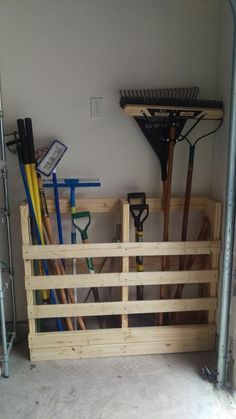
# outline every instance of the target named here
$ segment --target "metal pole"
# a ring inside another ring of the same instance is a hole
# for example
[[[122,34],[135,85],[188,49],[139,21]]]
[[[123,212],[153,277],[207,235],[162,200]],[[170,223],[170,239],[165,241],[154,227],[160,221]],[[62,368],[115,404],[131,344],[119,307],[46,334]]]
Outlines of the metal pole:
[[[2,376],[6,378],[10,377],[9,376],[9,365],[8,361],[9,357],[7,343],[6,326],[5,321],[4,300],[4,292],[2,278],[2,268],[0,265],[0,317],[1,325],[2,355]]]
[[[236,0],[230,0],[233,15],[234,23],[233,61],[232,66],[231,92],[230,125],[227,178],[226,202],[225,213],[224,239],[223,256],[223,268],[222,279],[221,296],[220,317],[219,334],[217,375],[217,387],[220,388],[224,387],[226,383],[227,373],[228,344],[229,340],[229,329],[230,313],[232,289],[232,276],[233,258],[234,242],[235,220],[235,201],[236,179]]]
[[[15,299],[14,276],[14,271],[12,251],[12,242],[10,226],[10,215],[9,196],[8,191],[7,172],[6,163],[2,170],[3,184],[5,212],[5,216],[7,235],[8,256],[9,262],[9,274],[11,281],[10,280],[11,286],[11,298],[12,304],[13,326],[13,330],[16,337],[16,308]],[[1,85],[0,88],[0,140],[1,158],[4,164],[6,162],[5,139],[4,135],[3,116],[2,98],[1,91]]]

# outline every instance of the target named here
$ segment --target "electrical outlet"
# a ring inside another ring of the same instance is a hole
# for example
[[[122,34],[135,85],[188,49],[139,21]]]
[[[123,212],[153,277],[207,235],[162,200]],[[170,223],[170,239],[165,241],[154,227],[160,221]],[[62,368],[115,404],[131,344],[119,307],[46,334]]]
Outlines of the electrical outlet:
[[[104,114],[103,103],[103,97],[91,97],[90,100],[90,110],[91,118],[103,118]]]

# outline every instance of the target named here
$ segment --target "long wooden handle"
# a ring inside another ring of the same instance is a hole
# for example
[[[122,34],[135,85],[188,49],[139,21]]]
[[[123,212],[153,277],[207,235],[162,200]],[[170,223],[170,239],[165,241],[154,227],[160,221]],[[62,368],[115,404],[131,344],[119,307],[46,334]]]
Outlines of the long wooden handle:
[[[208,217],[206,216],[204,216],[202,225],[199,233],[197,239],[197,241],[201,241],[206,240],[209,232],[210,222]],[[185,266],[184,265],[184,270],[191,270],[195,261],[197,255],[193,255],[189,257],[187,262]],[[179,284],[177,287],[174,297],[175,298],[181,298],[182,292],[183,292],[184,284]]]
[[[169,130],[169,136],[168,159],[168,163],[167,180],[163,182],[163,214],[164,220],[163,237],[163,241],[169,241],[169,225],[170,211],[171,189],[172,180],[173,164],[174,151],[175,141],[175,126],[171,126]],[[160,299],[166,298],[169,290],[169,287],[163,284],[160,288]],[[162,270],[164,271],[169,269],[169,259],[167,256],[163,256],[161,260]],[[159,325],[163,325],[164,314],[159,312]]]
[[[185,196],[183,214],[182,228],[181,237],[181,241],[186,241],[187,239],[188,222],[189,216],[190,204],[192,185],[193,168],[195,147],[194,145],[190,145],[189,152],[189,159],[187,176],[185,192]],[[182,254],[182,256],[180,256],[179,265],[179,270],[184,270],[185,258]]]
[[[200,230],[199,234],[196,241],[200,241],[207,240],[208,238],[210,227],[210,221],[208,217],[204,215],[202,226]],[[191,255],[188,260],[185,266],[184,265],[184,270],[191,270],[195,261],[196,257],[200,255]],[[180,298],[181,298],[183,290],[185,285],[183,284],[178,284],[174,297],[175,299]],[[173,324],[178,324],[180,316],[180,313],[175,313],[173,316]],[[200,287],[200,292],[202,292],[202,290]]]

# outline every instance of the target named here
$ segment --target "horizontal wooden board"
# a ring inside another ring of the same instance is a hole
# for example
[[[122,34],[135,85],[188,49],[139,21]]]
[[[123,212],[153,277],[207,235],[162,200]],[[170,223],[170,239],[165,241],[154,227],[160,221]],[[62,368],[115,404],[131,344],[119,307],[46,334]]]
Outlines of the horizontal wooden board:
[[[87,210],[93,213],[102,213],[115,212],[119,211],[119,206],[122,200],[115,198],[96,198],[82,199],[78,198],[80,199],[76,199],[76,209],[79,211]],[[207,206],[208,198],[204,197],[191,197],[191,208],[199,210],[205,210],[206,206]],[[148,202],[150,212],[162,210],[162,198],[147,198],[147,204]],[[171,198],[170,210],[182,209],[184,204],[184,198]],[[69,199],[63,197],[60,201],[60,210],[62,214],[70,213],[70,206]],[[55,209],[54,200],[52,199],[47,199],[48,207],[50,213],[54,213]]]
[[[123,328],[109,329],[105,329],[68,332],[53,332],[29,334],[28,340],[30,349],[43,348],[70,347],[78,346],[111,344],[126,343],[155,342],[167,341],[174,342],[182,339],[189,340],[206,340],[211,337],[214,340],[216,328],[214,324],[201,324],[199,325],[167,326],[141,327],[122,329]]]
[[[102,256],[109,257],[143,256],[177,255],[192,255],[215,254],[219,254],[220,248],[220,241],[197,241],[192,242],[155,242],[133,243],[107,243],[64,245],[46,245],[42,246],[36,245],[23,245],[23,257],[25,260],[44,259],[58,259],[75,258],[98,257]]]
[[[57,275],[49,276],[33,276],[25,278],[25,286],[26,290],[60,289],[67,288],[112,287],[126,286],[147,285],[176,284],[186,284],[209,283],[213,283],[217,282],[218,276],[218,270],[199,270],[197,271],[178,271],[143,272],[115,273],[85,274],[70,275],[56,276]]]
[[[84,316],[116,315],[123,314],[148,313],[170,312],[191,311],[200,311],[215,310],[216,308],[217,298],[192,298],[190,299],[155,300],[139,301],[115,302],[94,303],[78,304],[73,304],[39,305],[28,305],[28,319],[45,318]]]
[[[174,332],[172,326],[169,335],[167,332],[165,337],[160,330],[159,336],[156,336],[156,340],[149,340],[145,341],[145,336],[141,342],[141,340],[129,341],[118,343],[111,342],[94,344],[92,340],[84,345],[78,345],[76,340],[72,346],[63,346],[64,340],[58,341],[56,346],[44,347],[31,346],[30,353],[31,361],[37,361],[84,358],[107,357],[134,355],[189,352],[215,350],[215,329],[210,325],[206,325],[206,334],[203,330],[201,326],[194,328],[195,332],[194,334],[190,334],[190,326],[186,327],[185,334],[182,326],[179,326],[180,334],[177,328]],[[31,345],[36,342],[36,340],[31,341]]]
[[[118,212],[120,208],[120,199],[114,198],[94,198],[82,199],[78,198],[80,199],[76,199],[76,210],[81,211],[89,211],[92,213],[101,213]],[[60,210],[61,214],[70,213],[70,204],[69,199],[63,197],[60,201]],[[50,213],[55,212],[55,205],[53,199],[47,199],[48,209]]]
[[[168,341],[162,342],[158,342],[131,344],[111,344],[95,346],[79,346],[71,348],[71,347],[32,349],[30,351],[30,360],[35,362],[38,361],[61,360],[90,358],[109,357],[140,355],[162,354],[173,353],[193,352],[206,351],[211,351],[215,349],[215,340],[209,339],[198,341],[194,340],[184,340],[172,344]]]

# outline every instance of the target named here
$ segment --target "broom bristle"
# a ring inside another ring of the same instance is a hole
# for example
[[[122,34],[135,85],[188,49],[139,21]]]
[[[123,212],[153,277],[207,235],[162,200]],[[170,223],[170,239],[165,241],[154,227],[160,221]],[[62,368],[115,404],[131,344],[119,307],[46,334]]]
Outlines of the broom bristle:
[[[199,88],[195,86],[195,87],[170,88],[158,89],[148,89],[121,90],[120,93],[120,105],[122,109],[127,105],[147,105],[180,106],[214,108],[223,108],[223,104],[222,101],[197,99],[199,92]]]
[[[199,88],[197,87],[184,87],[180,88],[175,88],[153,89],[144,89],[124,90],[120,90],[121,98],[138,98],[143,99],[141,98],[152,99],[176,99],[187,100],[196,99],[199,93]]]

